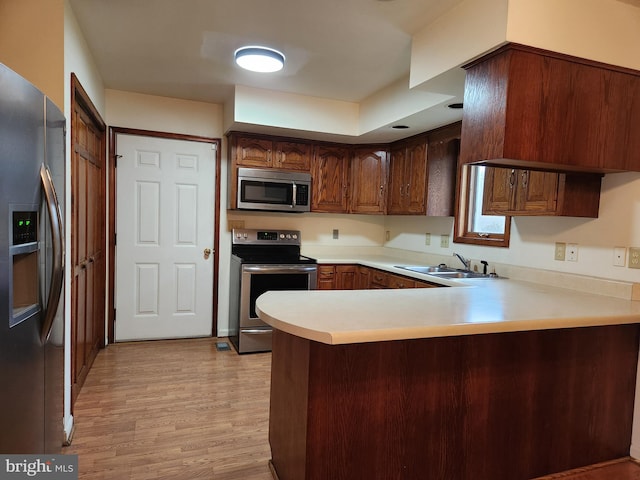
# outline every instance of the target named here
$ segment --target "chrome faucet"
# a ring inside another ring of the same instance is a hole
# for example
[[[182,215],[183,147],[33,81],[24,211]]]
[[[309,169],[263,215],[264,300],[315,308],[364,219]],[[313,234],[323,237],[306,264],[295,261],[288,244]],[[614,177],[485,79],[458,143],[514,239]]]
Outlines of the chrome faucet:
[[[471,260],[466,259],[466,258],[461,255],[457,253],[453,253],[454,257],[455,256],[464,264],[466,272],[471,270]]]

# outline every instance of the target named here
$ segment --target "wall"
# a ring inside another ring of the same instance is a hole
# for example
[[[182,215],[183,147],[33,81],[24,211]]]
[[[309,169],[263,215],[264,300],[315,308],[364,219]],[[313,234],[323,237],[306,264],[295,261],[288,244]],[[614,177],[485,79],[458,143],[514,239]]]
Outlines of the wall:
[[[384,228],[390,231],[391,240],[384,246],[452,256],[455,251],[476,261],[484,260],[515,265],[632,282],[640,282],[640,270],[613,266],[613,248],[617,246],[629,247],[640,246],[640,173],[619,173],[605,175],[602,183],[599,219],[583,219],[568,217],[513,217],[510,248],[483,247],[471,245],[450,243],[448,248],[440,248],[440,234],[447,234],[453,239],[453,220],[449,218],[388,217]],[[555,242],[578,243],[578,262],[554,261]],[[425,232],[432,234],[430,247],[425,245]]]
[[[221,204],[226,208],[227,175],[226,162],[226,143],[223,138],[223,109],[221,105],[140,94],[136,93],[107,89],[105,93],[106,119],[107,124],[112,127],[131,128],[208,137],[222,139],[221,192]],[[219,296],[223,301],[219,303],[218,313],[220,322],[228,323],[228,283],[225,279],[229,278],[228,260],[230,253],[230,240],[223,235],[219,247],[220,269]],[[224,209],[220,219],[220,228],[222,232],[226,231],[226,217]]]
[[[67,120],[66,157],[66,169],[65,210],[64,215],[67,220],[71,218],[71,97],[71,73],[74,73],[91,99],[99,113],[104,117],[104,86],[94,61],[68,1],[64,1],[64,61],[63,65],[64,73],[64,113]],[[65,366],[65,376],[64,427],[66,435],[70,435],[73,425],[73,418],[71,412],[71,280],[71,269],[67,268],[65,272]],[[65,236],[68,240],[65,244],[65,253],[67,259],[71,258],[71,221],[65,221]]]
[[[63,42],[64,8],[63,0],[3,0],[0,4],[0,61],[27,79],[50,98],[62,111],[64,106],[63,74],[64,47]]]

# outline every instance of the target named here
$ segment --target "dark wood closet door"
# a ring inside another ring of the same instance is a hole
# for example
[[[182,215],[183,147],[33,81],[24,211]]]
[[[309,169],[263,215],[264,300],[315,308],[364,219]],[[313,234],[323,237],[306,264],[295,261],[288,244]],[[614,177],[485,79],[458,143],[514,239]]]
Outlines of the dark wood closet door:
[[[105,225],[106,221],[105,202],[105,125],[91,106],[79,84],[74,83],[72,105],[73,109],[71,130],[72,138],[72,238],[71,258],[69,264],[72,274],[72,403],[76,399],[99,349],[104,346],[105,316],[105,252],[106,244]]]

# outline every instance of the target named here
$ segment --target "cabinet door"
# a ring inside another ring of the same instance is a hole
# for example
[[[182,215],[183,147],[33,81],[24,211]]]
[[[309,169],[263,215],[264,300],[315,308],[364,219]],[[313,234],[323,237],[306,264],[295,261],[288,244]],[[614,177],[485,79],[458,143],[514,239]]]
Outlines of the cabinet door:
[[[518,174],[516,169],[504,168],[496,168],[490,167],[485,170],[483,202],[482,213],[486,215],[501,215],[511,210],[515,200],[515,189],[517,182]]]
[[[415,288],[415,281],[412,279],[407,277],[391,274],[387,274],[387,284],[388,288],[394,289]]]
[[[426,189],[427,155],[427,145],[425,141],[421,141],[412,145],[407,148],[407,158],[405,166],[405,197],[404,213],[409,214],[423,214],[426,212],[425,205]]]
[[[311,145],[308,143],[284,141],[276,141],[274,144],[274,149],[276,152],[276,159],[272,167],[289,170],[310,171]]]
[[[385,272],[375,269],[370,269],[370,289],[383,289],[387,288],[387,275]]]
[[[518,175],[517,179],[518,183],[516,190],[516,203],[513,209],[518,212],[523,212],[534,215],[537,214],[554,214],[556,210],[558,194],[558,186],[559,174],[550,172],[546,172],[525,170],[517,170]]]
[[[238,137],[237,141],[236,158],[236,163],[238,166],[257,167],[261,167],[266,168],[271,167],[272,161],[272,141],[250,137]]]
[[[343,147],[332,147],[317,145],[314,150],[312,165],[312,211],[332,213],[346,213],[348,209],[348,182],[350,150]]]
[[[364,148],[355,149],[352,165],[351,180],[351,199],[350,212],[355,213],[378,214],[385,214],[386,200],[385,190],[387,182],[387,152],[383,150]]]
[[[363,266],[358,266],[357,275],[358,276],[357,281],[357,289],[370,289],[370,279],[371,269],[367,267]]]
[[[388,198],[387,199],[387,214],[402,214],[406,213],[405,188],[405,167],[407,156],[407,150],[405,145],[391,150],[389,165]]]
[[[357,288],[356,282],[357,282],[357,265],[335,265],[335,289],[342,290],[352,290]]]
[[[455,216],[455,198],[457,169],[460,140],[460,128],[458,124],[434,134],[433,138],[429,138],[427,157],[426,214],[430,216]]]
[[[318,265],[317,276],[317,289],[322,290],[331,290],[335,288],[335,270],[334,265]]]

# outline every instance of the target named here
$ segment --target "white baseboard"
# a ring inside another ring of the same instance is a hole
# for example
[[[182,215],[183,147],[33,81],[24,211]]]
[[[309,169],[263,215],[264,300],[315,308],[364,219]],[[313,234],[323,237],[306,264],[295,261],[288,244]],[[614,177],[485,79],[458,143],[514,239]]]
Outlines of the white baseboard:
[[[64,432],[64,445],[67,446],[71,444],[75,427],[73,415],[70,415],[64,419],[64,424],[63,428]]]

